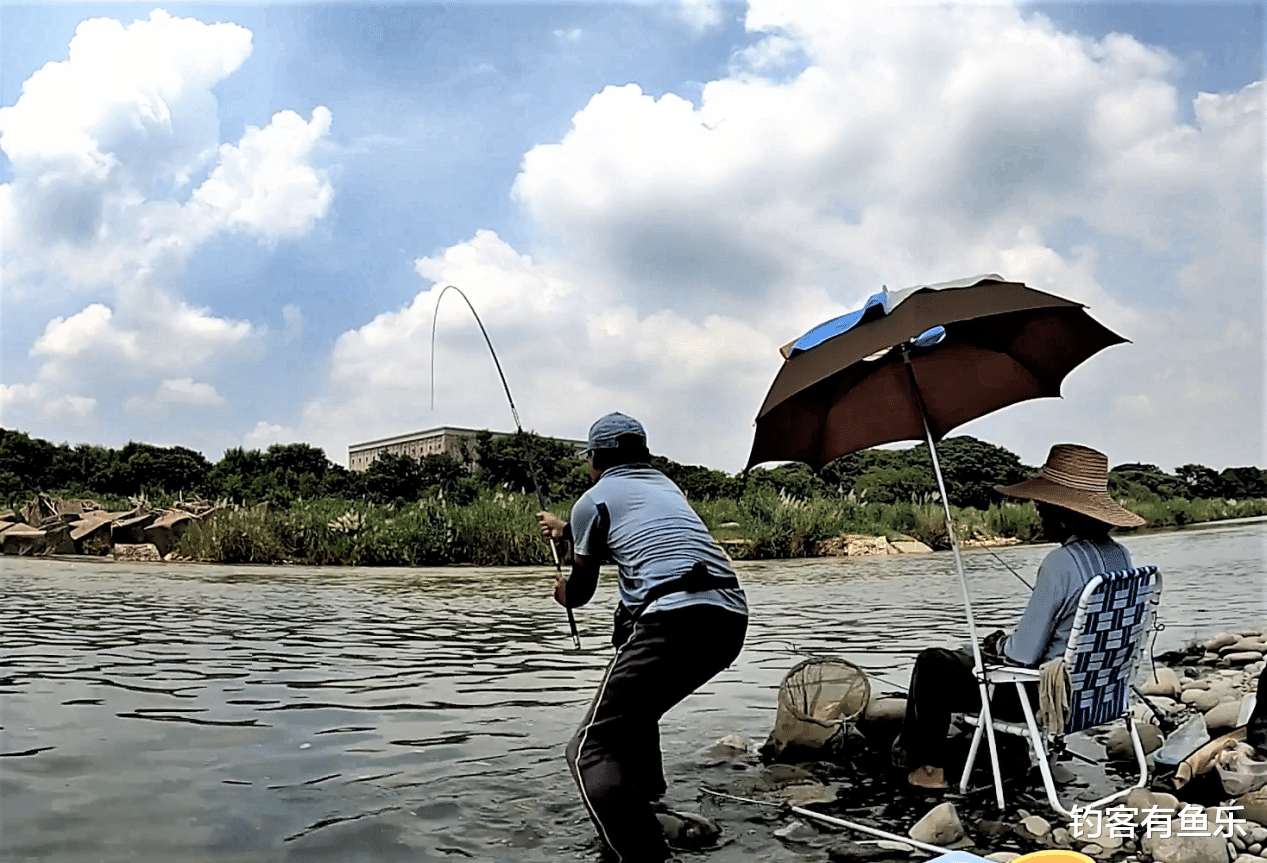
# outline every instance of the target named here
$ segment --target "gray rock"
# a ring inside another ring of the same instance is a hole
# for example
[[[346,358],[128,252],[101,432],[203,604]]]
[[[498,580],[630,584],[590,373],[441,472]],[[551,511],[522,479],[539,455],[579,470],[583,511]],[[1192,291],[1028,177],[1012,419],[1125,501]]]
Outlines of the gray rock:
[[[1207,651],[1216,651],[1223,647],[1235,644],[1240,640],[1240,636],[1229,632],[1220,632],[1205,641],[1201,646]]]
[[[1135,756],[1133,745],[1128,732],[1123,723],[1114,723],[1106,738],[1104,743],[1107,755],[1110,760],[1134,760]],[[1160,729],[1150,724],[1136,722],[1135,727],[1140,737],[1144,752],[1148,754],[1158,749],[1162,745],[1163,739]]]
[[[1209,690],[1200,693],[1190,702],[1193,708],[1203,713],[1211,709],[1234,695],[1231,689],[1225,685],[1213,687]]]
[[[1041,817],[1036,815],[1032,815],[1025,818],[1020,822],[1020,826],[1031,835],[1037,838],[1043,837],[1049,834],[1052,828],[1049,822]]]
[[[984,840],[995,840],[1012,834],[1013,828],[1007,823],[1003,821],[986,819],[981,819],[976,826],[976,831]]]
[[[1071,837],[1069,831],[1063,827],[1057,827],[1052,830],[1051,837],[1052,841],[1057,847],[1064,848],[1069,848],[1071,844]]]
[[[1267,843],[1267,827],[1262,826],[1251,823],[1246,825],[1248,838],[1251,843]]]
[[[910,853],[916,850],[915,847],[907,843],[891,840],[880,840],[875,843],[879,847],[889,851],[893,851],[901,853]]]
[[[1000,851],[986,855],[984,859],[998,863],[1010,863],[1021,855],[1015,852]]]
[[[1234,805],[1244,807],[1237,815],[1260,826],[1267,826],[1267,786],[1241,796],[1234,801]]]
[[[822,839],[821,834],[813,827],[800,820],[792,820],[789,824],[775,831],[773,835],[783,841],[794,844],[810,844]]]
[[[1235,858],[1235,863],[1263,863],[1264,857],[1248,854],[1241,854]]]
[[[1104,851],[1103,847],[1096,843],[1089,843],[1080,847],[1079,851],[1090,856],[1097,856],[1103,853]]]
[[[1205,679],[1194,679],[1192,680],[1186,680],[1183,685],[1183,691],[1186,692],[1190,690],[1198,691],[1209,690],[1211,683]]]
[[[1261,855],[1263,848],[1263,843],[1252,843],[1245,849],[1250,853],[1256,855]]]
[[[1242,651],[1240,652],[1230,653],[1223,656],[1226,661],[1236,664],[1243,664],[1257,661],[1263,658],[1263,653],[1259,651]]]
[[[859,863],[859,861],[882,860],[892,859],[894,853],[884,849],[873,843],[863,843],[850,840],[842,840],[834,843],[826,849],[829,860],[834,862],[839,861],[843,863]]]
[[[965,834],[963,827],[953,803],[947,801],[936,806],[927,813],[907,832],[912,839],[929,844],[944,846],[963,838]]]
[[[1123,837],[1109,835],[1108,829],[1104,829],[1100,837],[1096,837],[1096,843],[1100,845],[1105,851],[1114,851],[1122,847],[1124,842]]]
[[[1167,696],[1173,698],[1178,698],[1182,690],[1180,679],[1173,669],[1163,666],[1155,669],[1155,673],[1150,673],[1140,687],[1140,691],[1146,695]]]
[[[1218,835],[1177,835],[1177,824],[1169,837],[1155,837],[1145,836],[1143,844],[1156,863],[1226,863],[1230,859],[1224,838]]]
[[[1241,700],[1236,699],[1223,702],[1204,713],[1206,725],[1212,736],[1218,736],[1218,732],[1226,729],[1229,730],[1235,727],[1241,706]]]
[[[716,841],[721,831],[717,824],[707,817],[697,813],[667,810],[655,813],[666,839],[670,845],[691,848],[703,847]]]
[[[874,699],[869,702],[864,711],[863,718],[866,722],[899,722],[904,719],[906,708],[906,699],[892,697]]]

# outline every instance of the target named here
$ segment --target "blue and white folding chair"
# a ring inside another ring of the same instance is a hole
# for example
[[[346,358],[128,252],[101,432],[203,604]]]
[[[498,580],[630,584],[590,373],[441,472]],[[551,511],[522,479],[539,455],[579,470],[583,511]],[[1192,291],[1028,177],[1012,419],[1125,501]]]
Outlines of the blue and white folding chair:
[[[1028,739],[1043,780],[1049,802],[1056,811],[1067,817],[1071,814],[1058,800],[1048,758],[1049,744],[1062,744],[1064,736],[1119,720],[1126,722],[1140,771],[1139,782],[1085,806],[1095,810],[1145,784],[1147,777],[1146,757],[1130,712],[1131,681],[1145,633],[1150,627],[1161,592],[1161,576],[1154,565],[1095,575],[1082,591],[1064,656],[1071,689],[1068,720],[1063,730],[1040,733],[1024,684],[1038,682],[1040,670],[1026,667],[987,665],[980,675],[984,699],[994,685],[1013,683],[1017,688],[1026,723],[1022,724],[992,720],[993,730]],[[969,776],[976,760],[985,723],[974,717],[966,717],[976,728],[960,783],[960,792],[967,792]],[[997,764],[994,773],[996,798],[1001,808],[1004,802]]]

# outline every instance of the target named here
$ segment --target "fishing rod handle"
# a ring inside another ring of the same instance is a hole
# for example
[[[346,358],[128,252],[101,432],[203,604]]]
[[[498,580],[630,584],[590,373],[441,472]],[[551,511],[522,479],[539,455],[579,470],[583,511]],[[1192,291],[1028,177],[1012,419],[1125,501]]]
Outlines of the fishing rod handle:
[[[579,650],[581,646],[579,636],[579,632],[575,620],[573,611],[570,607],[566,607],[568,622],[571,636],[574,644],[574,648]],[[549,541],[557,571],[561,574],[562,569],[557,547],[558,546],[552,536]]]

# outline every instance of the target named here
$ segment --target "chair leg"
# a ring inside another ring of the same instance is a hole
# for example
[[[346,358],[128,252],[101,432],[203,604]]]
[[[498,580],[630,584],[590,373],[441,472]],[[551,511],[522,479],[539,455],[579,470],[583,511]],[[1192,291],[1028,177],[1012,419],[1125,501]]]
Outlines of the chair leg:
[[[1016,682],[1018,694],[1024,715],[1029,737],[1029,741],[1035,755],[1048,799],[1052,808],[1066,818],[1070,817],[1070,812],[1063,807],[1058,798],[1045,745],[1036,723],[1033,710],[1022,683]]]
[[[1003,788],[998,750],[989,701],[989,691],[986,684],[983,680],[979,685],[982,706],[980,716],[980,723],[984,726],[990,755],[997,807],[1002,811],[1005,807]]]
[[[965,764],[960,779],[959,790],[962,795],[967,793],[971,771],[975,764],[984,730],[984,724],[979,720],[975,726],[972,740]]]
[[[1089,804],[1087,808],[1101,808],[1104,804],[1125,796],[1132,790],[1146,785],[1148,772],[1146,758],[1133,718],[1129,712],[1124,717],[1140,771],[1140,779],[1134,784]]]

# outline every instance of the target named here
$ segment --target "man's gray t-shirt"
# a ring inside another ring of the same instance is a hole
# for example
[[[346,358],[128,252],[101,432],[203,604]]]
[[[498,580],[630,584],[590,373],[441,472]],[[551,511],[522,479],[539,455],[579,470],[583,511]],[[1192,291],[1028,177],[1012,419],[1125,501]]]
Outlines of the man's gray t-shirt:
[[[1040,565],[1032,596],[1020,621],[1012,634],[1000,642],[999,650],[1009,661],[1033,667],[1062,655],[1065,651],[1082,590],[1095,575],[1132,568],[1131,556],[1126,548],[1109,537],[1094,542],[1073,537],[1045,557]]]
[[[609,556],[618,567],[620,599],[627,609],[637,609],[654,586],[684,575],[698,562],[704,563],[711,577],[735,577],[732,567],[678,487],[660,472],[644,464],[626,464],[606,469],[597,482],[573,505],[570,520],[576,553],[589,557]],[[700,604],[714,605],[741,614],[748,613],[743,590],[727,588],[690,592],[674,592],[656,599],[643,613],[673,609]],[[605,507],[609,521],[606,538],[601,536],[599,503]]]

